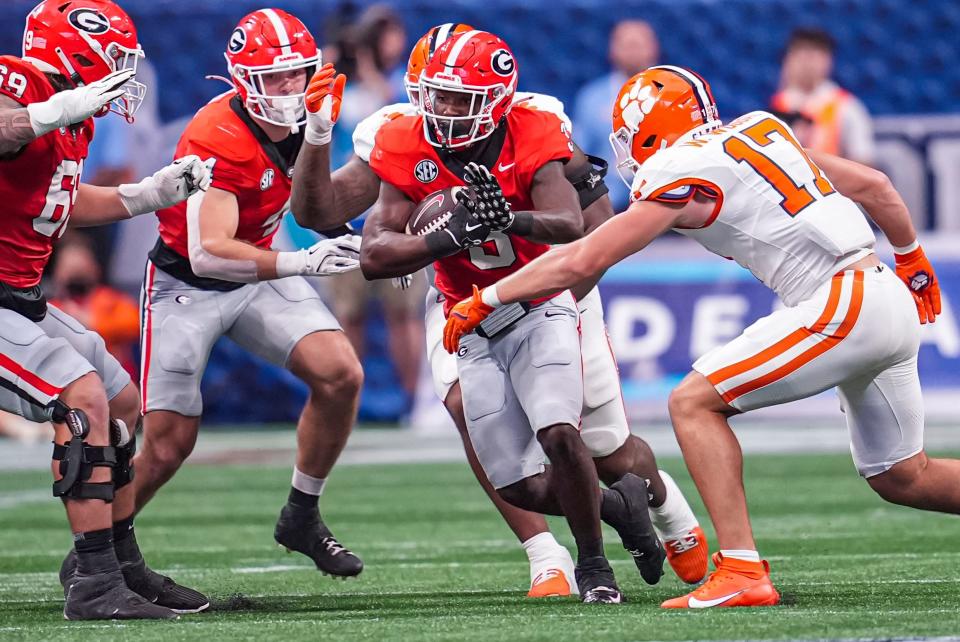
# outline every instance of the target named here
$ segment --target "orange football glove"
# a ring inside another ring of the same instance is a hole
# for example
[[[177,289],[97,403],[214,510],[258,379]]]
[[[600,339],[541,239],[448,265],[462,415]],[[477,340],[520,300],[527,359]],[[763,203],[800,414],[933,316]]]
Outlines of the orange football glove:
[[[917,307],[921,323],[933,323],[937,315],[941,313],[941,296],[938,282],[931,264],[920,246],[910,252],[905,254],[895,254],[896,273],[911,291]]]
[[[449,314],[444,331],[444,347],[451,354],[458,350],[460,338],[474,329],[495,309],[482,301],[481,292],[474,284],[472,297],[463,300],[456,304]]]
[[[338,119],[346,80],[346,76],[342,74],[338,75],[332,63],[327,63],[317,70],[308,84],[305,99],[307,114],[307,122],[305,134],[306,142],[313,145],[321,145],[329,143],[332,137],[332,129]]]

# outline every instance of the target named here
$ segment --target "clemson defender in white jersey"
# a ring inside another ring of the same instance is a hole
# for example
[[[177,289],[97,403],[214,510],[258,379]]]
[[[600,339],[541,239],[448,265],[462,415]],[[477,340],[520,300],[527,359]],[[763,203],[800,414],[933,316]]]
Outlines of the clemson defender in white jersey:
[[[960,461],[928,458],[923,450],[923,407],[916,363],[921,323],[933,322],[940,311],[939,287],[932,267],[918,244],[907,208],[884,174],[827,154],[806,153],[785,124],[766,112],[752,112],[722,127],[707,82],[686,69],[661,65],[642,72],[626,82],[615,104],[612,142],[623,167],[635,172],[631,207],[584,239],[549,253],[461,303],[450,314],[443,341],[449,351],[498,305],[542,297],[597,274],[641,249],[670,228],[696,239],[713,252],[737,261],[778,294],[787,307],[756,322],[739,337],[701,357],[671,395],[668,407],[684,457],[714,523],[721,551],[713,557],[718,569],[693,593],[663,602],[666,608],[774,605],[780,598],[769,577],[769,566],[758,557],[746,508],[740,447],[726,419],[742,412],[807,397],[837,387],[851,438],[851,449],[858,471],[881,497],[893,503],[949,513],[960,513]],[[895,246],[896,273],[880,262],[874,252],[875,236],[855,202],[859,203]]]
[[[636,466],[635,459],[643,458],[649,469],[652,521],[666,548],[668,560],[680,578],[692,584],[703,578],[707,569],[707,541],[677,484],[663,471],[657,471],[653,454],[642,440],[629,434],[616,365],[609,344],[598,290],[589,284],[576,290],[581,321],[584,380],[590,383],[584,391],[583,438],[599,465],[614,469]],[[419,102],[419,76],[438,47],[451,36],[473,29],[465,24],[448,23],[430,29],[412,49],[405,82],[410,102],[387,105],[361,122],[353,133],[355,157],[331,175],[329,171],[329,158],[324,152],[337,113],[333,68],[320,71],[308,90],[308,109],[313,115],[313,128],[309,122],[305,147],[298,161],[301,170],[293,181],[292,209],[300,224],[320,230],[337,226],[369,208],[379,195],[380,180],[368,165],[377,132],[385,124],[398,117],[417,114]],[[458,382],[456,359],[442,350],[443,298],[435,288],[429,288],[426,305],[427,349],[436,393],[444,403],[463,437],[468,459],[479,481],[520,541],[529,558],[531,586],[528,596],[539,597],[576,592],[571,556],[553,537],[543,516],[515,507],[500,499],[484,475],[467,435]],[[578,188],[588,232],[614,213],[602,180],[603,176],[577,148],[581,170],[568,165],[567,178]],[[558,99],[541,94],[518,92],[514,106],[553,112],[569,131],[573,128]],[[325,130],[316,136],[316,123],[323,117]],[[619,478],[612,470],[607,479]]]

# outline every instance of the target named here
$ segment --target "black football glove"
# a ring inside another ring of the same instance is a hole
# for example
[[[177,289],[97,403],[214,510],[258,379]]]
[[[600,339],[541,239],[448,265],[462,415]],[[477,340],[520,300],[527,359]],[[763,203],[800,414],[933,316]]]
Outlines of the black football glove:
[[[481,245],[487,238],[492,230],[489,226],[485,224],[473,213],[471,205],[473,201],[468,194],[469,189],[459,191],[456,197],[458,202],[452,213],[450,220],[442,231],[449,235],[456,246],[462,249]]]
[[[487,168],[472,161],[465,167],[465,182],[472,187],[476,197],[468,206],[476,217],[493,231],[499,231],[509,228],[514,221],[514,216],[509,203],[504,195],[497,179]]]

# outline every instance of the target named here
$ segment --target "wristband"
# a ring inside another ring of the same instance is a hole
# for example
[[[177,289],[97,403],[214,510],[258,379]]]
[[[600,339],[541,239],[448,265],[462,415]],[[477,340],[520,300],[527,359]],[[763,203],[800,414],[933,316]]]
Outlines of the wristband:
[[[275,270],[278,278],[300,275],[304,273],[306,269],[306,256],[303,250],[293,251],[278,252],[276,259]]]
[[[893,246],[893,250],[895,254],[899,255],[903,255],[908,254],[916,250],[920,247],[919,241],[916,238],[912,243],[905,246],[897,247],[899,246]]]
[[[485,304],[493,308],[499,308],[502,304],[497,292],[496,286],[495,284],[481,290],[481,301]]]

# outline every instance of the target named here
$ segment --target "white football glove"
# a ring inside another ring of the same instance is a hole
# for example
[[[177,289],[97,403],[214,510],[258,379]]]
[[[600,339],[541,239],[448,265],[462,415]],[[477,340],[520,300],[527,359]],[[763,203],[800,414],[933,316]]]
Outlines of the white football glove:
[[[195,155],[188,155],[177,160],[136,184],[124,184],[117,187],[122,202],[131,215],[135,216],[169,207],[185,200],[197,191],[205,191],[209,188],[212,178],[210,161],[205,162]]]
[[[309,248],[293,252],[280,252],[277,257],[276,270],[278,277],[284,277],[298,275],[309,276],[325,276],[344,273],[360,268],[359,255],[361,240],[361,235],[346,235],[328,239],[322,239]]]
[[[96,82],[74,89],[58,92],[46,101],[28,105],[27,109],[33,130],[38,138],[51,131],[82,122],[98,113],[112,101],[124,94],[123,86],[134,77],[135,73],[133,69],[125,69],[110,74]]]

